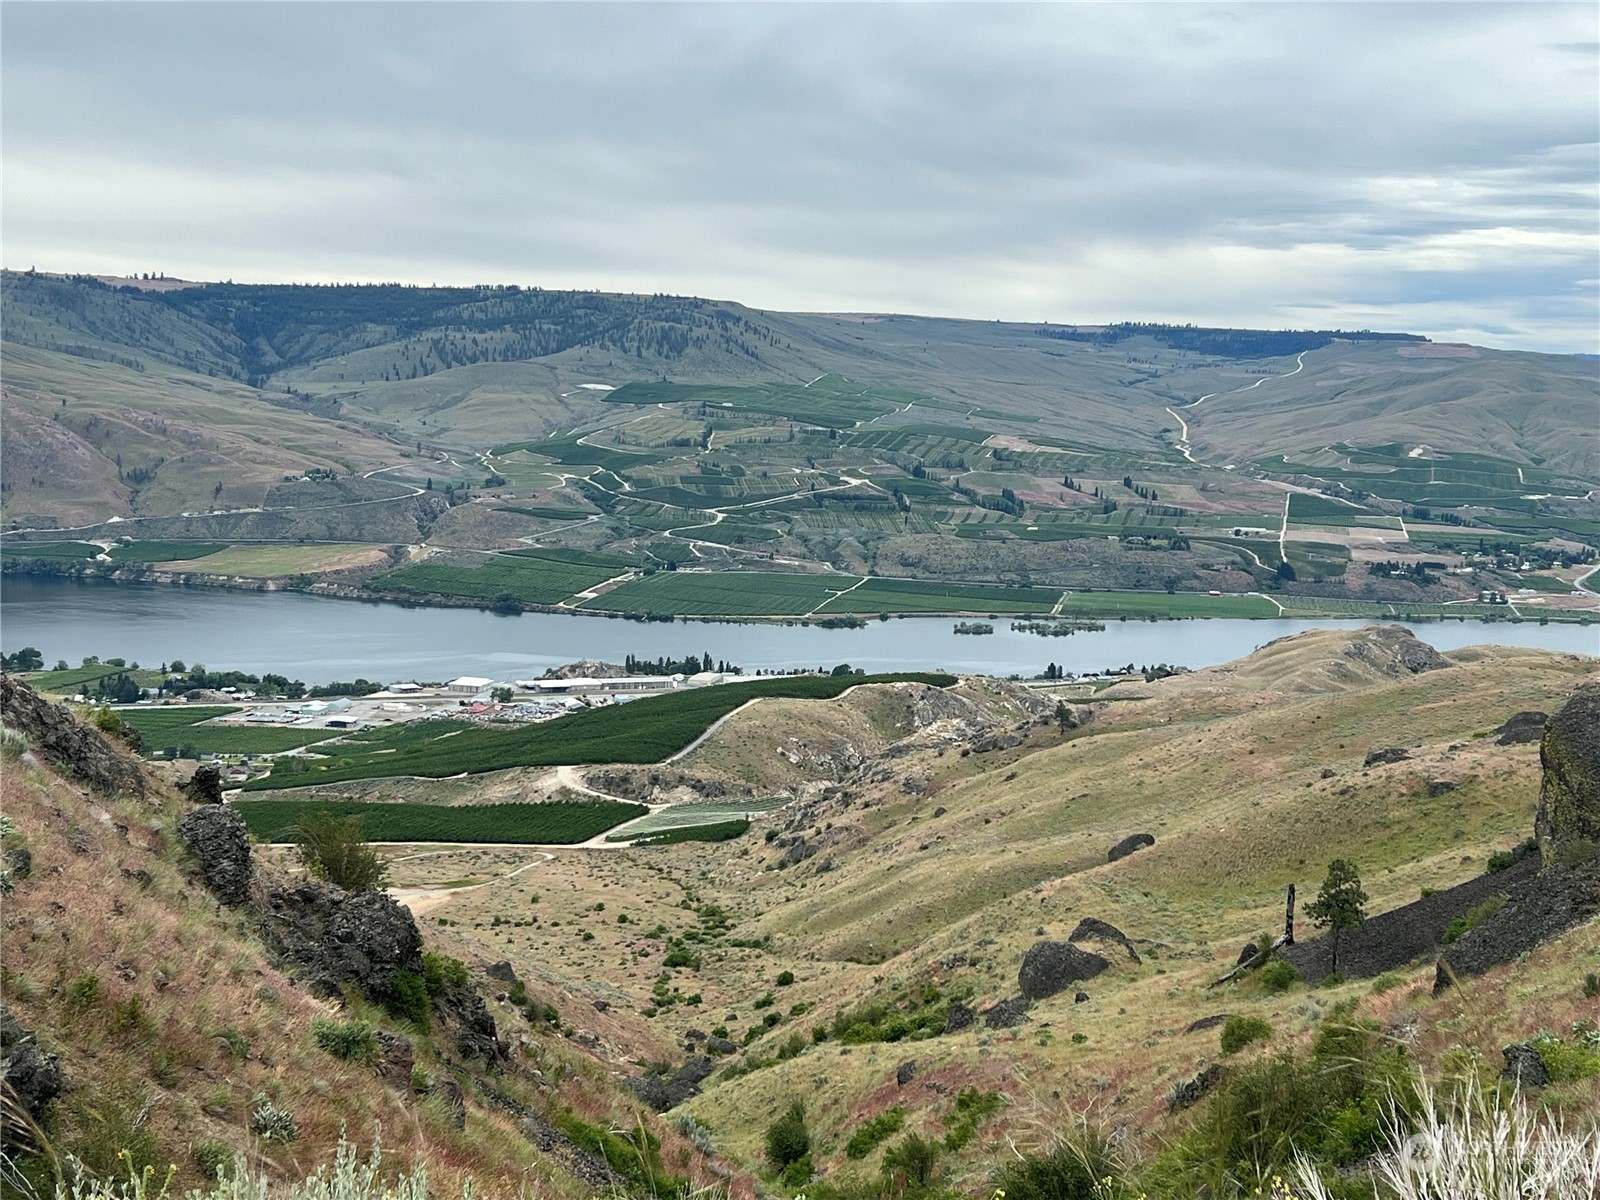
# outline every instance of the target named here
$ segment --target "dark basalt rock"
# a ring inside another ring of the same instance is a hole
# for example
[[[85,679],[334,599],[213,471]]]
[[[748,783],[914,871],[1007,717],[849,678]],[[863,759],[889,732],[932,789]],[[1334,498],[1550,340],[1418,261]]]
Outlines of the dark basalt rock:
[[[1115,926],[1093,917],[1081,919],[1068,938],[1068,942],[1096,941],[1109,945],[1118,945],[1127,952],[1132,962],[1137,965],[1141,960],[1130,940]]]
[[[4,1005],[0,1003],[0,1073],[7,1095],[13,1095],[32,1121],[40,1121],[51,1101],[62,1093],[66,1085],[57,1056],[43,1051],[33,1032],[22,1027]],[[8,1151],[16,1138],[26,1139],[27,1131],[13,1129],[9,1113],[0,1108],[0,1130],[4,1130]]]
[[[1411,756],[1407,749],[1400,747],[1388,747],[1371,749],[1364,758],[1363,767],[1368,768],[1378,765],[1388,765],[1408,760]]]
[[[711,1075],[716,1066],[708,1055],[699,1054],[690,1057],[668,1080],[652,1076],[635,1077],[628,1080],[628,1087],[640,1101],[657,1111],[664,1112],[684,1102],[699,1093],[699,1084]],[[723,1039],[709,1039],[716,1042]]]
[[[719,1036],[711,1036],[706,1041],[705,1046],[710,1053],[722,1056],[734,1053],[738,1050],[737,1044],[730,1040]]]
[[[484,971],[488,977],[510,984],[518,983],[518,978],[510,962],[503,960],[487,966]]]
[[[1226,1071],[1222,1064],[1212,1064],[1202,1070],[1191,1079],[1176,1086],[1169,1097],[1169,1106],[1172,1111],[1177,1111],[1191,1107],[1202,1099],[1224,1079]]]
[[[24,847],[13,847],[4,852],[4,860],[7,868],[10,872],[14,881],[22,881],[31,877],[33,868],[33,859],[31,851]]]
[[[951,1004],[946,1011],[944,1033],[953,1033],[972,1026],[977,1019],[977,1015],[971,1007],[963,1003],[957,1002]]]
[[[1536,1049],[1529,1043],[1506,1045],[1502,1051],[1505,1062],[1501,1075],[1502,1079],[1520,1088],[1543,1087],[1550,1082],[1548,1071]]]
[[[7,727],[25,733],[31,750],[44,758],[58,770],[82,782],[101,795],[112,797],[125,795],[143,798],[146,794],[145,778],[137,762],[125,755],[103,734],[78,720],[66,707],[46,701],[29,686],[7,675],[0,675],[0,715]],[[138,750],[138,735],[129,728],[126,748]]]
[[[895,1076],[897,1086],[903,1087],[913,1081],[916,1075],[917,1065],[915,1060],[907,1060],[897,1065]]]
[[[394,998],[395,979],[403,972],[422,977],[421,937],[411,913],[382,892],[349,893],[311,880],[302,880],[290,885],[269,888],[264,899],[262,933],[269,946],[295,966],[316,994],[336,997],[346,983],[355,986],[379,1003]],[[216,810],[196,809],[189,816]]]
[[[1530,710],[1516,713],[1493,732],[1500,734],[1495,744],[1503,746],[1532,743],[1540,741],[1549,716],[1543,712]]]
[[[479,1058],[495,1069],[504,1065],[509,1056],[508,1048],[499,1039],[495,1022],[481,996],[473,988],[463,985],[450,985],[435,999],[435,1006],[440,1013],[457,1025],[457,1048],[464,1058]]]
[[[415,1060],[414,1046],[404,1036],[380,1029],[374,1035],[378,1050],[377,1069],[380,1076],[395,1086],[409,1087]]]
[[[1033,945],[1025,955],[1019,971],[1019,986],[1023,997],[1029,1000],[1043,999],[1063,991],[1072,984],[1094,978],[1110,966],[1109,961],[1097,954],[1083,950],[1069,943],[1042,941]]]
[[[1196,1020],[1186,1027],[1184,1031],[1187,1034],[1205,1030],[1225,1024],[1232,1014],[1220,1013],[1207,1016]]]
[[[1587,684],[1579,689],[1546,724],[1541,741],[1540,754],[1543,776],[1534,834],[1546,851],[1576,842],[1600,843],[1600,684]]]
[[[205,764],[198,767],[189,781],[184,784],[181,790],[186,797],[196,804],[210,805],[223,803],[222,776],[220,768],[213,764]]]
[[[1107,862],[1114,862],[1126,857],[1139,849],[1157,844],[1153,834],[1145,833],[1135,833],[1120,841],[1109,850],[1107,856]]]
[[[1087,1003],[1090,999],[1089,993],[1081,990],[1075,993],[1074,1000],[1075,1004]]]
[[[1001,1001],[992,1007],[983,1014],[984,1023],[988,1029],[1004,1029],[1016,1027],[1028,1021],[1027,1011],[1028,1001],[1024,995],[1014,998]]]
[[[176,831],[199,862],[202,875],[208,888],[224,903],[235,906],[248,899],[251,877],[251,856],[245,819],[237,810],[225,805],[208,805],[187,811],[179,819]]]
[[[1437,966],[1433,990],[1436,995],[1451,985],[1452,979],[1474,976],[1513,960],[1600,912],[1600,858],[1573,864],[1552,864],[1511,887],[1506,905],[1447,947]]]

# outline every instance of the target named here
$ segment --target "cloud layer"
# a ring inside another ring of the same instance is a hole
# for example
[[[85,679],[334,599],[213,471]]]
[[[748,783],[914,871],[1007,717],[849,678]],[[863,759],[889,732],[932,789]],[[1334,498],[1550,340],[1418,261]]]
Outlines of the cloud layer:
[[[1393,328],[1520,349],[1599,350],[1600,20],[1593,5],[1221,5],[39,4],[10,0],[3,21],[4,251],[6,266],[105,272],[157,270],[192,278],[501,282],[711,295],[779,309],[900,311],[1025,320],[1163,319],[1198,323]]]

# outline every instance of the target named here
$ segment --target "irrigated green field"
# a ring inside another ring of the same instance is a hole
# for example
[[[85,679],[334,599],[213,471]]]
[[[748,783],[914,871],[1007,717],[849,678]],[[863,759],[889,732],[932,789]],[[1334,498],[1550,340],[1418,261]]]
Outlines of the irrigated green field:
[[[81,542],[48,543],[44,542],[21,542],[8,539],[0,543],[0,557],[15,559],[31,558],[69,560],[84,560],[95,556],[102,551],[99,546]]]
[[[631,581],[582,604],[582,608],[613,612],[708,616],[800,616],[817,609],[837,593],[857,582],[860,577],[830,574],[793,574],[769,572],[701,572],[681,571],[663,572]]]
[[[485,556],[480,566],[466,566],[426,562],[371,577],[364,586],[376,591],[427,593],[489,600],[508,595],[525,604],[554,605],[628,569],[631,564],[621,558],[555,550],[528,550]]]
[[[437,842],[575,845],[648,811],[641,805],[607,801],[528,803],[453,806],[410,803],[386,803],[258,800],[237,802],[235,807],[243,815],[251,834],[262,841],[291,841],[302,812],[317,812],[341,818],[360,817],[364,836],[371,841],[415,843]]]
[[[751,699],[770,697],[826,700],[856,685],[907,680],[947,687],[956,681],[950,676],[920,673],[866,676],[791,676],[732,683],[605,706],[547,722],[504,730],[467,726],[455,721],[420,721],[357,735],[346,753],[317,759],[296,757],[278,760],[270,776],[245,784],[247,790],[261,790],[397,776],[442,777],[514,767],[658,762],[687,747],[718,719]]]
[[[1061,596],[1060,589],[992,586],[873,577],[858,587],[829,601],[818,611],[845,613],[1003,613],[1014,614],[1049,613]]]
[[[210,724],[213,719],[242,711],[235,706],[127,708],[119,711],[121,718],[140,733],[146,756],[160,756],[172,748],[194,753],[239,754],[272,754],[324,741],[337,736],[337,731],[322,729]]]

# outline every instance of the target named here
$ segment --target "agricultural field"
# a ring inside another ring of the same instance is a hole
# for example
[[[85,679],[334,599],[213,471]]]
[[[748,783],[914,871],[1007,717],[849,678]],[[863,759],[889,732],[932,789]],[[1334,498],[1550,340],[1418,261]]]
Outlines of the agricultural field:
[[[107,553],[114,561],[149,564],[193,560],[216,554],[229,548],[227,543],[187,542],[151,540],[113,546]]]
[[[1050,612],[1061,596],[1060,589],[993,586],[872,577],[858,587],[829,601],[819,611],[825,613],[986,613],[1029,614]]]
[[[768,814],[784,807],[789,801],[787,797],[749,798],[741,801],[693,802],[676,804],[631,822],[625,828],[611,835],[607,840],[632,840],[676,830],[714,826],[736,821],[747,821],[756,816]]]
[[[525,605],[554,605],[628,569],[625,560],[580,552],[529,550],[486,556],[480,564],[471,566],[426,562],[373,576],[363,586],[375,591],[445,595],[489,601],[508,596]]]
[[[837,593],[855,584],[860,577],[834,574],[793,574],[770,572],[702,572],[679,570],[632,580],[579,606],[587,609],[628,613],[666,614],[688,616],[800,616],[819,608]]]
[[[154,669],[140,669],[137,665],[123,666],[112,663],[96,663],[59,671],[51,670],[24,674],[20,677],[42,694],[54,696],[70,696],[84,692],[85,688],[99,680],[126,673],[141,687],[157,687],[162,681],[161,673]]]
[[[526,442],[510,443],[494,447],[490,452],[491,460],[500,459],[521,451],[570,466],[591,466],[611,470],[623,471],[664,461],[667,455],[647,451],[629,452],[588,444],[582,440],[588,435],[570,434],[563,436]]]
[[[246,790],[264,790],[397,776],[439,778],[465,773],[474,774],[514,767],[659,762],[688,746],[714,722],[750,700],[768,697],[827,700],[856,685],[912,681],[947,687],[956,681],[950,676],[921,673],[866,676],[788,676],[731,683],[604,706],[543,723],[504,730],[469,727],[450,721],[418,721],[349,738],[357,745],[337,748],[348,752],[321,758],[279,759],[269,776],[246,784]]]
[[[890,413],[910,402],[916,395],[895,389],[865,387],[836,375],[827,375],[807,385],[775,383],[747,387],[715,386],[668,383],[631,383],[605,396],[608,403],[640,405],[679,404],[704,406],[705,416],[714,419],[718,409],[742,413],[768,414],[820,426],[849,429],[861,421]]]
[[[235,545],[206,555],[182,555],[177,560],[143,559],[151,562],[184,561],[184,570],[256,578],[275,578],[303,574],[313,574],[362,566],[370,566],[386,562],[388,553],[381,547],[349,543],[328,545]]]
[[[577,844],[649,811],[639,804],[605,801],[447,805],[326,801],[252,800],[236,802],[234,806],[244,818],[251,835],[264,842],[290,841],[302,813],[312,811],[340,818],[359,817],[365,838],[375,842],[434,843]]]
[[[1082,591],[1066,593],[1058,610],[1061,616],[1161,618],[1177,619],[1215,617],[1240,618],[1271,618],[1279,615],[1278,609],[1270,600],[1258,595],[1212,595],[1177,592]]]
[[[60,560],[87,560],[101,553],[101,547],[93,544],[80,542],[20,542],[13,539],[7,539],[0,543],[0,557],[16,559],[30,558]]]
[[[118,714],[124,722],[139,732],[143,741],[143,752],[148,757],[162,756],[175,749],[182,751],[184,757],[209,753],[228,755],[241,754],[275,754],[339,737],[338,731],[325,729],[213,724],[213,719],[234,714],[242,710],[232,706],[131,707],[119,709]]]
[[[1313,580],[1343,576],[1350,561],[1350,551],[1342,545],[1318,542],[1289,540],[1284,545],[1284,553],[1297,578]]]

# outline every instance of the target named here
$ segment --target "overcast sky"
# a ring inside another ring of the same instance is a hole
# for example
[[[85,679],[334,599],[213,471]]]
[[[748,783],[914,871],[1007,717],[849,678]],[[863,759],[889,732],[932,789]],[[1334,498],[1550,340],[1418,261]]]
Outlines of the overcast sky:
[[[1204,324],[1397,329],[1509,348],[1597,352],[1600,340],[1600,9],[1595,4],[1067,5],[6,3],[3,24],[3,260],[8,267],[261,281],[497,282],[706,295],[779,310],[886,311],[1037,321],[1163,320]]]

